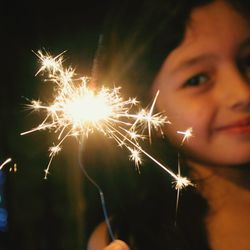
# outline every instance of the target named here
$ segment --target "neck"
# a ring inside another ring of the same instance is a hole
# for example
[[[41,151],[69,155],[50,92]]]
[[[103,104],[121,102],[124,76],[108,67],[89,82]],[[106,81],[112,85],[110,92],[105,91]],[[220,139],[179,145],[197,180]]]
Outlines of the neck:
[[[197,183],[197,187],[203,197],[207,200],[209,207],[209,212],[206,219],[206,224],[211,245],[213,250],[221,249],[222,250],[227,249],[227,250],[236,249],[250,249],[250,233],[249,229],[250,219],[250,174],[249,176],[250,166],[245,166],[221,167],[216,167],[206,166],[192,162],[190,162],[193,178],[198,180]]]

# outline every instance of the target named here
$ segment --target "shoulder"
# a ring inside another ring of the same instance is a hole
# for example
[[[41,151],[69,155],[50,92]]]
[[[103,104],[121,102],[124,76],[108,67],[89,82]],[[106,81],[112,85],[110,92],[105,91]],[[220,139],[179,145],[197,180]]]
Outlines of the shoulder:
[[[104,221],[97,226],[91,235],[89,240],[88,243],[88,250],[101,250],[105,248],[109,243],[107,233],[107,227]]]

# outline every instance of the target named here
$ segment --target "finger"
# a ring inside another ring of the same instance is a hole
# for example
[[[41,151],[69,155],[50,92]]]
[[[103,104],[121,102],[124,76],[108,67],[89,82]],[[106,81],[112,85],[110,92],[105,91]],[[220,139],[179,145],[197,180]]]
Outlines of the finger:
[[[116,240],[114,241],[109,245],[102,250],[130,250],[126,243],[120,240]]]

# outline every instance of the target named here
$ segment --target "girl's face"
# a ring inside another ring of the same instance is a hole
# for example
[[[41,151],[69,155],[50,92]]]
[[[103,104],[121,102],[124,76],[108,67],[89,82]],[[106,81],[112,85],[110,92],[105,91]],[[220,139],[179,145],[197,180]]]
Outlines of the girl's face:
[[[158,109],[165,112],[171,122],[165,129],[166,136],[176,145],[181,145],[182,136],[176,131],[185,131],[188,127],[193,127],[193,136],[181,146],[192,160],[214,165],[232,165],[250,162],[250,32],[249,25],[245,19],[224,1],[216,1],[208,5],[194,9],[191,14],[191,20],[187,27],[185,37],[179,47],[172,51],[165,61],[153,85],[154,92],[160,89],[160,93],[157,104]]]

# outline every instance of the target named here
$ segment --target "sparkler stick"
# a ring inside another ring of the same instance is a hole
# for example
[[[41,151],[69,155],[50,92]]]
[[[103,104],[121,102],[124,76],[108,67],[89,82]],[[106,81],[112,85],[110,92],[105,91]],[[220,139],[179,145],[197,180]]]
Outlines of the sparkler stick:
[[[151,143],[151,133],[152,129],[161,131],[161,127],[169,122],[166,116],[160,113],[153,114],[154,107],[160,91],[158,91],[149,109],[138,109],[139,102],[134,98],[123,99],[120,93],[120,87],[108,88],[103,86],[98,89],[94,89],[89,86],[91,78],[87,77],[77,77],[73,68],[63,68],[63,52],[54,58],[49,54],[38,51],[37,55],[40,60],[41,66],[36,75],[40,73],[47,73],[48,77],[46,80],[55,84],[54,92],[54,100],[50,103],[46,102],[44,103],[39,100],[32,100],[28,106],[33,110],[40,111],[45,113],[45,117],[41,124],[34,128],[21,134],[22,135],[41,130],[49,130],[58,133],[58,144],[49,148],[49,155],[50,159],[45,172],[45,178],[47,178],[52,161],[55,156],[60,150],[64,140],[71,136],[87,138],[93,132],[98,131],[102,133],[106,136],[115,140],[118,144],[128,149],[130,153],[129,158],[134,161],[138,169],[142,161],[141,154],[143,154],[152,160],[174,178],[176,183],[175,189],[181,189],[191,184],[187,178],[176,175],[147,152],[141,148],[139,141],[148,137]],[[177,131],[184,135],[182,143],[191,135],[191,128],[185,132]],[[147,129],[147,135],[144,134]]]
[[[78,157],[79,165],[81,169],[87,178],[97,189],[100,197],[101,203],[101,205],[105,221],[110,237],[114,242],[115,238],[110,222],[107,210],[105,201],[104,194],[101,188],[90,176],[86,170],[83,164],[83,159],[82,161],[83,154],[84,142],[84,138],[82,138],[82,139],[79,146],[79,152]]]

